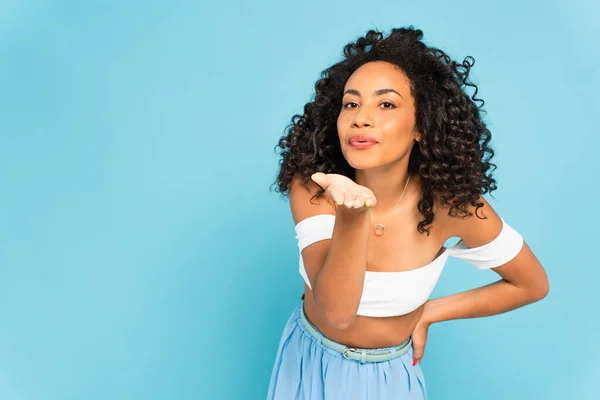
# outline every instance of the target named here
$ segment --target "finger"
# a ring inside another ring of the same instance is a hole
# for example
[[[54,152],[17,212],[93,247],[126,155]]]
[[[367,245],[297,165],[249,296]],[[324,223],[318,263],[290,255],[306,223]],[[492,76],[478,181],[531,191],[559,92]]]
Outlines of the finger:
[[[425,343],[417,343],[413,342],[413,366],[415,365],[423,358],[424,354]]]
[[[374,195],[371,191],[367,189],[367,190],[357,192],[358,195],[362,197],[364,201],[364,205],[367,207],[374,206],[376,202],[376,199]]]
[[[375,197],[373,196],[365,195],[365,206],[369,207],[373,207],[377,202]]]
[[[344,195],[345,189],[336,189],[338,188],[331,190],[330,194],[332,199],[339,205],[343,205],[344,199]]]
[[[344,193],[344,205],[348,208],[352,208],[356,197],[356,193],[348,191]]]
[[[353,207],[356,208],[360,208],[365,206],[365,197],[361,194],[357,194],[353,203]]]
[[[311,179],[324,189],[327,189],[331,183],[331,177],[327,174],[320,172],[315,172],[311,177]]]

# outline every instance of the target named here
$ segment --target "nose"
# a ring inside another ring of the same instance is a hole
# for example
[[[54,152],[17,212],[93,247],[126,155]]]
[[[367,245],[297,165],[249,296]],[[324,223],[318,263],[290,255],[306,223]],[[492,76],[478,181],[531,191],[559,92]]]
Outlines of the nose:
[[[366,107],[361,107],[355,112],[354,117],[352,123],[354,127],[360,128],[365,127],[369,127],[373,125],[372,117],[367,110]]]

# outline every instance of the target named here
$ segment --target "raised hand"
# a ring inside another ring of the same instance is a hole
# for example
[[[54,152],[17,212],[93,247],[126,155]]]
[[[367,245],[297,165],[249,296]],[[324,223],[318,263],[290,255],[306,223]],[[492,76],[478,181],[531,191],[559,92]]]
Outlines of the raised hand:
[[[327,196],[339,205],[343,205],[346,209],[361,212],[366,210],[375,205],[377,200],[373,192],[367,187],[359,185],[344,175],[336,174],[327,174],[318,172],[312,175],[312,180],[324,189]]]

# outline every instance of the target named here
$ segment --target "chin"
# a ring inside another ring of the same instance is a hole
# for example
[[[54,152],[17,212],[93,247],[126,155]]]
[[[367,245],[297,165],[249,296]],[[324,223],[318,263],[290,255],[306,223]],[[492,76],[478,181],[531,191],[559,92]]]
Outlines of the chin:
[[[374,168],[378,167],[382,165],[381,162],[377,162],[374,160],[370,160],[365,157],[366,158],[360,159],[356,158],[352,159],[347,159],[348,164],[353,168],[356,170],[365,170]]]
[[[385,164],[382,159],[382,154],[377,152],[373,152],[369,150],[356,150],[351,148],[349,149],[343,149],[342,152],[344,157],[348,163],[351,167],[357,170],[365,170],[379,167]]]

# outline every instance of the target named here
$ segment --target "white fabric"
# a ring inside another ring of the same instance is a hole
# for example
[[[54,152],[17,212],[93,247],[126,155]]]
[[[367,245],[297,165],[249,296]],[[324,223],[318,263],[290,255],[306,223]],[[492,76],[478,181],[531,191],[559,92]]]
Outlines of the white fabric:
[[[409,313],[417,308],[427,301],[437,283],[444,266],[449,256],[460,258],[481,269],[494,268],[502,265],[509,261],[517,255],[523,246],[523,237],[502,219],[503,227],[499,235],[489,243],[473,248],[467,248],[462,240],[453,246],[448,248],[429,264],[416,269],[405,271],[388,272],[366,271],[363,291],[357,314],[366,316],[379,317],[395,316]],[[335,215],[327,214],[318,214],[300,221],[295,227],[299,250],[299,271],[307,285],[311,287],[305,269],[301,252],[305,247],[316,242],[332,237],[335,221]]]
[[[520,251],[523,245],[523,237],[513,228],[502,219],[503,227],[500,233],[495,239],[488,243],[474,248],[468,248],[462,240],[450,248],[450,255],[465,260],[480,269],[485,269],[497,267],[506,263],[515,257]]]

